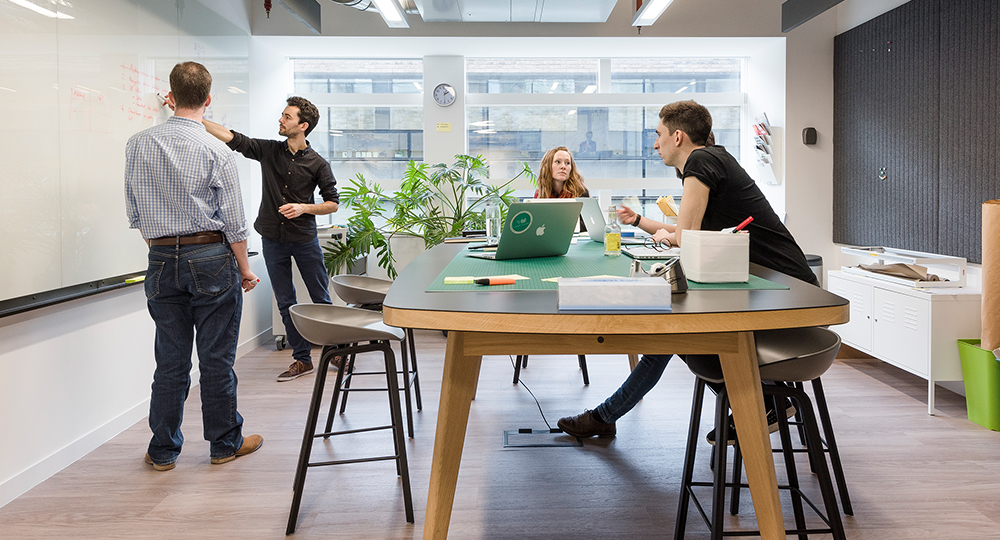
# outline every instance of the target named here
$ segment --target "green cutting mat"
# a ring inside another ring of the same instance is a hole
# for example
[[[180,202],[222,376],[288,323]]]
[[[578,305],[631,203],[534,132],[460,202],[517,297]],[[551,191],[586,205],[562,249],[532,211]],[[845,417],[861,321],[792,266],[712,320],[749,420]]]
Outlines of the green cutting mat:
[[[570,247],[566,256],[494,261],[468,256],[474,252],[464,248],[427,287],[426,292],[466,291],[483,290],[485,286],[474,284],[444,285],[444,278],[465,276],[482,277],[516,274],[530,279],[518,279],[514,285],[503,285],[489,286],[489,291],[518,290],[558,290],[557,282],[541,281],[548,278],[567,277],[584,277],[606,275],[627,277],[632,259],[626,256],[612,257],[603,256],[604,244],[590,241],[583,241]],[[739,290],[762,289],[784,290],[785,286],[751,275],[748,283],[717,283],[705,284],[688,281],[689,289],[735,289]]]

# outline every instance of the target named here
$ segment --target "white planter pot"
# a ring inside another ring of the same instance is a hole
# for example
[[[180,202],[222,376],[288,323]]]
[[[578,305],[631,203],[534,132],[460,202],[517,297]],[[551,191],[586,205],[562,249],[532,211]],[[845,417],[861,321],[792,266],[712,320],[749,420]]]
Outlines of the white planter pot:
[[[409,235],[393,235],[390,240],[390,246],[395,260],[394,265],[397,273],[399,273],[411,262],[418,256],[425,251],[425,246],[424,241],[421,237]],[[386,279],[390,279],[384,269],[378,266],[378,253],[374,251],[368,255],[367,272],[369,276]]]

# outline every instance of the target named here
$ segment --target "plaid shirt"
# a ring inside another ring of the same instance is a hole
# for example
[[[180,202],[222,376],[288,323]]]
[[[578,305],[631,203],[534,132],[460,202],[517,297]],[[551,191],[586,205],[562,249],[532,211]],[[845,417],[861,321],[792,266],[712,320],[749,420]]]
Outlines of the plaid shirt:
[[[126,211],[131,228],[139,228],[144,239],[183,235],[205,231],[222,231],[230,243],[244,241],[249,234],[243,206],[235,157],[226,146],[208,133],[199,121],[173,116],[165,123],[132,135],[126,146],[125,187]]]

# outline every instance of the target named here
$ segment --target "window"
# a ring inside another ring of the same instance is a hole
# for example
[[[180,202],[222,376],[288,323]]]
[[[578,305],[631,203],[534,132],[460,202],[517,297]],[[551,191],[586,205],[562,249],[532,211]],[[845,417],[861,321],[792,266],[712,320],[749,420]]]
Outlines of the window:
[[[397,179],[402,177],[410,160],[423,161],[423,109],[419,107],[344,107],[328,106],[320,107],[321,119],[310,139],[316,150],[330,162],[336,176],[344,182],[359,173],[370,179]]]
[[[540,161],[546,151],[554,147],[565,146],[574,154],[574,158],[584,178],[620,178],[625,179],[674,178],[674,171],[664,166],[657,152],[653,147],[656,137],[655,130],[659,121],[659,106],[584,107],[580,106],[484,106],[467,108],[469,152],[473,155],[482,154],[490,163],[491,175],[500,178],[514,176],[520,169],[520,161],[528,162],[536,172]],[[737,106],[708,106],[713,118],[713,130],[718,144],[723,144],[734,156],[739,156],[741,108]]]
[[[611,59],[611,93],[733,93],[741,91],[742,60],[738,58],[653,58],[622,59]]]
[[[320,109],[320,121],[309,139],[315,150],[329,161],[339,182],[343,184],[359,173],[372,180],[401,179],[409,160],[423,161],[423,109],[422,105],[423,59],[292,59],[294,92],[312,101]],[[372,106],[373,97],[379,104]]]
[[[492,58],[488,59],[466,59],[467,93],[498,94],[555,94],[592,93],[597,90],[598,60],[594,59],[513,59]]]
[[[526,161],[536,173],[546,150],[565,145],[572,153],[587,186],[612,186],[612,200],[649,207],[658,195],[680,195],[682,187],[673,169],[664,166],[654,146],[661,105],[677,100],[694,99],[706,105],[712,114],[715,139],[737,158],[741,159],[746,97],[742,93],[745,58],[693,57],[689,58],[531,59],[466,59],[468,148],[470,154],[481,154],[488,160],[492,177],[499,179],[514,177]],[[598,90],[599,79],[611,84]],[[517,195],[532,196],[526,189]],[[563,98],[538,94],[559,94]]]
[[[422,92],[423,76],[422,60],[406,59],[395,60],[377,59],[293,59],[294,93],[363,94],[418,94]]]

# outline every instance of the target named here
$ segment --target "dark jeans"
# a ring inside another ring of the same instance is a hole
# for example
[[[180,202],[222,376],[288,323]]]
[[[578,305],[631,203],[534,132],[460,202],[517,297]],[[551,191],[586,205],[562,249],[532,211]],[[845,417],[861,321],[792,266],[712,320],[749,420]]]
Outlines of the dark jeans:
[[[617,391],[596,408],[599,415],[606,423],[612,423],[631,410],[655,385],[659,380],[672,355],[643,355],[630,375]]]
[[[595,409],[605,422],[612,423],[635,407],[638,403],[655,385],[659,380],[672,355],[643,355],[633,371],[619,389]],[[716,378],[722,379],[722,370],[718,355],[677,355],[684,361],[696,361],[693,357],[697,357],[697,361],[718,363]],[[724,383],[706,381],[706,385],[716,394],[722,391],[725,387]],[[769,409],[773,409],[771,402],[765,395],[765,404]]]
[[[198,350],[204,438],[210,442],[211,458],[233,456],[243,443],[241,431],[243,420],[237,409],[237,378],[233,370],[242,310],[241,277],[230,247],[223,243],[203,245],[171,246],[153,246],[149,248],[147,273],[144,284],[148,310],[156,326],[154,350],[156,363],[150,404],[149,425],[153,434],[148,449],[149,458],[157,464],[173,463],[179,455],[184,438],[181,432],[184,405],[190,385],[192,343]]]
[[[305,243],[284,243],[262,237],[263,255],[275,298],[285,329],[287,342],[293,351],[293,359],[306,363],[311,365],[311,344],[303,338],[295,328],[289,313],[289,308],[297,303],[296,293],[292,278],[292,259],[293,257],[313,303],[331,304],[331,300],[328,289],[329,277],[323,263],[323,255],[317,238]]]

